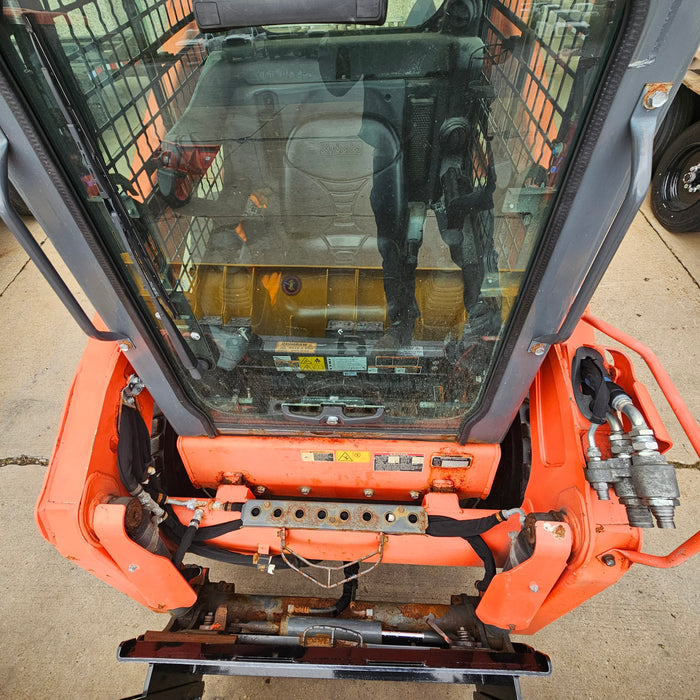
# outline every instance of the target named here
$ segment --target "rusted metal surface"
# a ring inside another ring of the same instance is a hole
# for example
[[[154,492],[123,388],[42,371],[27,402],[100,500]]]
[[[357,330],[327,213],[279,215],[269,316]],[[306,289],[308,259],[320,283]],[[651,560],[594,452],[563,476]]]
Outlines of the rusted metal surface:
[[[265,596],[229,593],[222,589],[222,584],[209,584],[203,605],[213,617],[212,625],[219,616],[212,611],[225,608],[227,615],[226,630],[263,634],[276,632],[284,619],[293,616],[308,616],[310,610],[321,610],[329,608],[337,601],[333,598],[314,597]],[[454,605],[431,603],[417,603],[405,604],[394,602],[366,601],[354,601],[336,618],[342,625],[342,621],[370,621],[381,624],[383,629],[410,632],[420,632],[428,630],[427,619],[432,618],[444,631],[453,634],[461,627],[472,629],[477,623],[472,600],[467,597],[456,596]]]
[[[655,109],[664,105],[668,100],[670,91],[674,84],[670,83],[659,82],[657,83],[648,83],[645,88],[643,103],[646,109]]]
[[[146,631],[142,637],[143,641],[152,644],[183,644],[195,642],[200,642],[205,643],[214,642],[219,645],[233,645],[237,643],[238,639],[236,635],[221,635],[214,632],[195,630],[184,630],[179,632],[156,631]]]
[[[426,620],[426,624],[432,629],[449,645],[452,641],[447,635],[437,624],[432,616],[429,616]]]
[[[329,530],[380,532],[395,534],[423,534],[427,526],[427,516],[422,507],[405,505],[365,503],[321,502],[278,500],[251,500],[244,504],[240,514],[244,526]]]
[[[455,493],[456,491],[455,485],[453,479],[432,479],[430,486],[430,490],[435,493]]]

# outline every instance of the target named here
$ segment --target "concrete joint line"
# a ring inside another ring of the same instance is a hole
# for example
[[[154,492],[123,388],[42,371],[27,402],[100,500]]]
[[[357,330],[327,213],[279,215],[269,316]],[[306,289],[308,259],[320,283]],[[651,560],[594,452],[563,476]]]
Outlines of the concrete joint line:
[[[690,464],[675,462],[670,462],[674,468],[679,469],[687,469],[696,470],[700,471],[700,461]]]
[[[19,277],[24,271],[30,263],[32,259],[27,258],[25,262],[4,288],[0,292],[0,299],[10,287]],[[48,239],[45,235],[41,241],[39,241],[39,245],[43,247]]]
[[[696,286],[700,289],[700,281],[697,280],[683,262],[669,245],[654,224],[654,222],[640,209],[639,213],[643,216],[645,220],[657,235],[664,245],[678,262],[685,271]]]
[[[30,263],[32,261],[28,258],[16,274],[12,278],[8,283],[0,292],[0,299],[10,287],[18,278]]]
[[[0,467],[4,467],[13,464],[21,466],[28,466],[32,465],[43,466],[48,466],[48,459],[44,458],[28,456],[23,454],[19,456],[0,458]]]

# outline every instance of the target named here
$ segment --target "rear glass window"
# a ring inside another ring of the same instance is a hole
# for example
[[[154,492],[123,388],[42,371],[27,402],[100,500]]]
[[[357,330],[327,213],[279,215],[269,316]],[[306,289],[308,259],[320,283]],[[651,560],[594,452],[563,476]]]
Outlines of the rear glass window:
[[[22,83],[88,210],[162,341],[188,392],[223,429],[304,431],[340,426],[347,431],[450,435],[477,406],[489,382],[526,270],[531,266],[620,21],[621,1],[391,0],[385,26],[294,25],[237,29],[213,35],[198,32],[188,0],[38,0],[39,12],[11,0],[3,21],[3,47]],[[194,377],[182,362],[182,345],[199,366]]]

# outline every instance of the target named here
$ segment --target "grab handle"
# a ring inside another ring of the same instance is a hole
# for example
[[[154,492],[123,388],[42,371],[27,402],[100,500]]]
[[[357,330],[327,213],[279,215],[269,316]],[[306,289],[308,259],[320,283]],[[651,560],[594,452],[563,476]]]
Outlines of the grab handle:
[[[102,341],[113,341],[126,340],[125,334],[98,330],[90,320],[73,294],[67,286],[29,230],[22,219],[15,210],[10,200],[10,188],[8,172],[8,161],[9,141],[4,133],[0,128],[0,216],[10,230],[34,263],[79,326],[89,337]]]

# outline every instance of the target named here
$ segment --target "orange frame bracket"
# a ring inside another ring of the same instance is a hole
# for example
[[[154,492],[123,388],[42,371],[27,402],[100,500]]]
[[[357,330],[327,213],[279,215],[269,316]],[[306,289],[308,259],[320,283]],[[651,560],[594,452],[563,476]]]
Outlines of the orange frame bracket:
[[[535,535],[534,552],[530,557],[513,568],[498,574],[493,578],[476,609],[476,616],[486,624],[512,631],[521,631],[527,629],[564,569],[572,550],[572,535],[570,526],[564,522],[539,521],[535,523]]]

